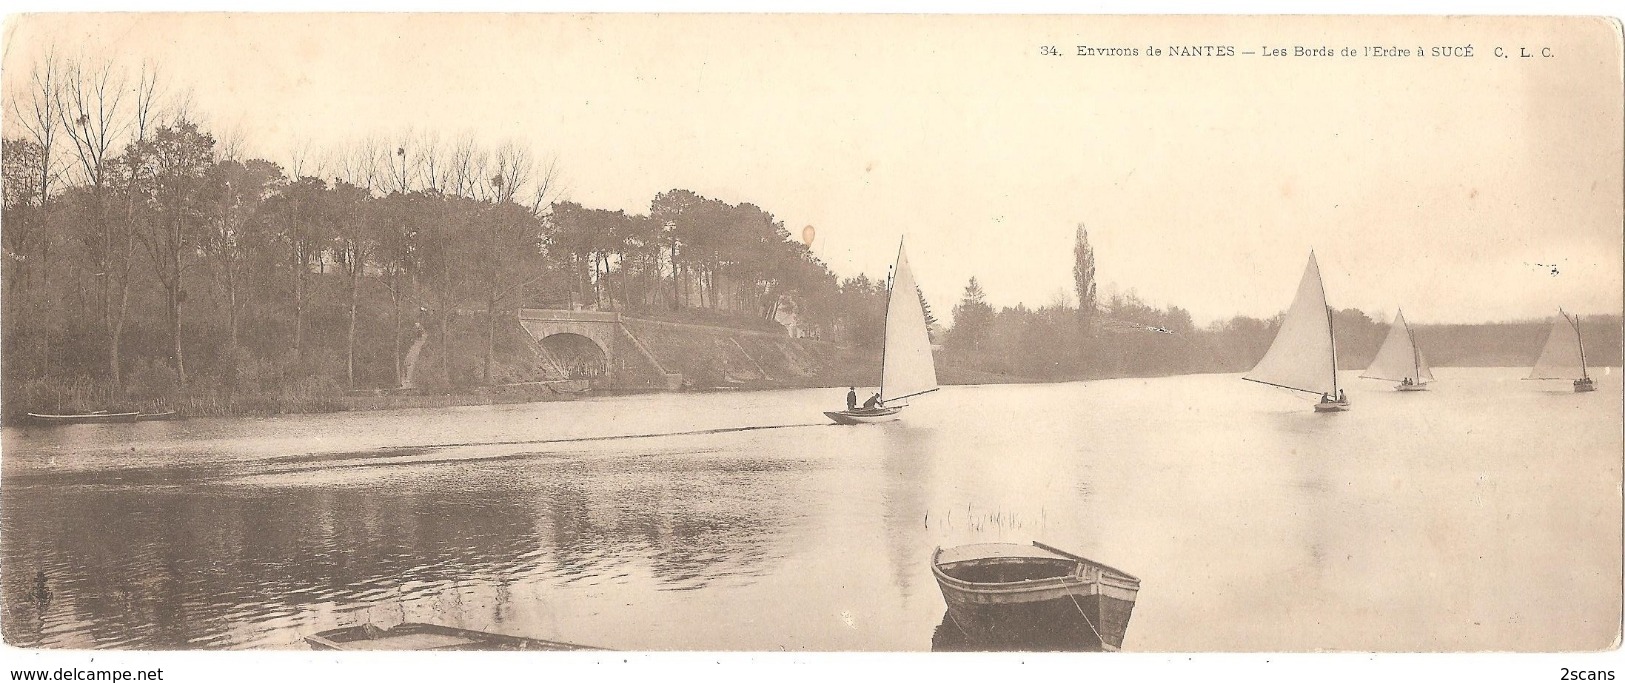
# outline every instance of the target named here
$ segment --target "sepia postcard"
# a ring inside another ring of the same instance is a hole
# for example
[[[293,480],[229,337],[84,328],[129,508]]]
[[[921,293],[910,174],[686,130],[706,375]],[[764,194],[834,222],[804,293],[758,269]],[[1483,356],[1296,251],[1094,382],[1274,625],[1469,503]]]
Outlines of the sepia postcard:
[[[546,650],[522,662],[623,661],[620,652],[1061,652],[1093,668],[1147,653],[1569,653],[1561,680],[1614,680],[1622,619],[1622,315],[1625,311],[1625,111],[1621,22],[1607,17],[796,14],[43,13],[8,16],[2,40],[4,205],[0,234],[0,626],[18,680],[166,680],[140,651],[291,651],[309,666],[362,651]],[[385,662],[408,681],[417,659]]]

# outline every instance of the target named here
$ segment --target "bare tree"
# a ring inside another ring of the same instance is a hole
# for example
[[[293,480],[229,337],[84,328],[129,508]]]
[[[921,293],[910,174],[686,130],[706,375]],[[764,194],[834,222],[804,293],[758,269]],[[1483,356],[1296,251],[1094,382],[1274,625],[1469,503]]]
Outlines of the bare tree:
[[[227,127],[215,127],[217,161],[244,161],[247,134],[241,122],[241,120]]]
[[[288,178],[296,180],[306,176],[306,171],[313,171],[315,164],[310,163],[310,138],[297,138],[292,145],[288,145]]]
[[[482,191],[488,187],[486,169],[489,158],[488,153],[481,149],[471,134],[463,134],[453,145],[449,154],[448,180],[447,187],[449,194],[476,199],[483,199]]]
[[[127,98],[134,92],[139,100],[146,91],[146,71],[142,72],[142,81],[132,88],[123,69],[110,58],[93,58],[81,56],[66,63],[62,86],[57,91],[57,110],[77,161],[76,170],[89,190],[92,204],[92,223],[79,237],[92,257],[99,319],[106,344],[110,380],[115,391],[121,387],[117,343],[123,329],[120,321],[125,292],[119,293],[120,304],[115,306],[115,291],[127,290],[134,243],[127,234],[130,224],[112,220],[111,178],[118,170],[112,162],[114,153],[124,144],[127,132],[136,122],[126,109]]]
[[[112,390],[116,396],[123,389],[122,376],[121,347],[123,334],[128,317],[131,282],[131,275],[139,231],[137,197],[144,183],[142,172],[145,167],[143,153],[150,128],[158,92],[158,73],[156,69],[143,64],[135,90],[133,119],[134,125],[133,140],[126,148],[124,156],[125,183],[123,189],[126,201],[125,214],[120,233],[122,238],[120,268],[117,289],[118,302],[110,324],[108,351],[108,369]]]
[[[8,290],[32,280],[32,264],[27,263],[26,256],[33,250],[32,243],[37,237],[42,240],[39,252],[41,278],[49,278],[49,243],[44,226],[49,219],[50,199],[53,184],[61,174],[61,161],[57,144],[60,128],[60,114],[57,109],[57,91],[61,88],[60,78],[61,66],[54,49],[48,49],[31,70],[26,94],[7,98],[15,106],[10,114],[25,136],[38,149],[27,172],[31,180],[27,206],[40,209],[25,220],[7,226],[3,233],[9,262],[6,268]]]
[[[375,257],[378,243],[371,217],[373,193],[386,180],[388,160],[381,137],[370,136],[353,142],[339,158],[341,177],[347,187],[341,187],[345,209],[341,214],[344,223],[338,230],[339,251],[349,283],[347,347],[347,381],[350,389],[356,388],[357,325],[361,283],[369,261]]]
[[[557,186],[558,174],[556,158],[550,157],[539,171],[530,149],[508,141],[489,153],[486,170],[490,177],[484,179],[478,192],[490,204],[489,219],[483,222],[484,237],[483,274],[487,326],[482,375],[484,383],[491,384],[498,316],[522,302],[523,287],[539,278],[540,273],[528,274],[524,268],[535,260],[525,257],[539,255],[540,236],[537,232],[541,210],[551,202]]]
[[[446,187],[446,176],[447,164],[445,151],[437,132],[425,131],[414,141],[415,157],[419,172],[426,188],[438,192],[444,192]]]

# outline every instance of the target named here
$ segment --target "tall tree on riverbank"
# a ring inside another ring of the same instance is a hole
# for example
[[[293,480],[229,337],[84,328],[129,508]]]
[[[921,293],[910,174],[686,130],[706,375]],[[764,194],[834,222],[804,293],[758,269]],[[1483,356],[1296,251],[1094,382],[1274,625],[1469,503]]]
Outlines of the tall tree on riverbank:
[[[969,281],[960,302],[953,310],[954,325],[946,342],[957,350],[973,352],[981,346],[992,326],[994,319],[994,311],[986,301],[986,295],[977,279],[973,275]]]
[[[51,46],[31,68],[25,97],[19,93],[9,93],[5,99],[12,107],[10,120],[16,122],[11,130],[21,129],[23,137],[9,138],[4,142],[25,144],[7,155],[8,180],[16,184],[7,187],[5,228],[0,234],[6,251],[4,262],[7,318],[27,317],[35,322],[31,342],[34,360],[42,377],[52,374],[52,348],[56,322],[50,312],[52,293],[49,285],[53,271],[51,216],[55,203],[51,201],[53,188],[62,174],[62,157],[59,140],[62,124],[57,95],[60,89],[63,69],[55,48]],[[13,343],[10,353],[16,355],[18,347]],[[24,308],[27,315],[17,316]]]
[[[1074,253],[1075,260],[1073,270],[1074,284],[1078,302],[1079,313],[1087,326],[1093,319],[1096,313],[1097,299],[1096,269],[1094,252],[1088,238],[1087,229],[1080,222],[1076,227]]]
[[[170,357],[178,384],[184,388],[187,383],[183,345],[182,311],[188,297],[184,275],[199,245],[199,230],[203,212],[205,174],[213,161],[214,138],[189,121],[182,120],[170,126],[159,127],[150,140],[138,143],[137,156],[147,168],[139,174],[148,182],[148,199],[157,214],[143,232],[142,239],[152,260],[153,269],[166,294],[166,307],[171,339]]]
[[[246,282],[246,271],[257,259],[270,252],[269,244],[273,234],[265,210],[266,200],[281,188],[285,180],[281,168],[265,160],[253,159],[245,163],[232,160],[224,160],[209,169],[205,177],[205,190],[213,199],[205,205],[205,218],[200,237],[201,251],[224,292],[228,332],[226,373],[228,388],[234,388],[240,345],[241,315],[255,289]]]

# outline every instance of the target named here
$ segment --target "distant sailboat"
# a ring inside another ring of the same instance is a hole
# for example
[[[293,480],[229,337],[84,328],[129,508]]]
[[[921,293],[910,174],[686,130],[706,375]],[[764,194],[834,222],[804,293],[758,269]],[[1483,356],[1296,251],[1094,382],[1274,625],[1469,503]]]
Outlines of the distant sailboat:
[[[1560,318],[1554,319],[1545,344],[1527,379],[1573,379],[1574,392],[1588,392],[1596,390],[1594,382],[1587,372],[1585,353],[1578,315],[1571,316],[1559,309]]]
[[[1340,412],[1348,410],[1349,405],[1338,386],[1336,351],[1332,312],[1327,304],[1318,264],[1312,251],[1295,297],[1284,317],[1276,337],[1264,356],[1243,379],[1264,384],[1320,395],[1321,399],[1315,406],[1315,412]]]
[[[910,270],[901,241],[888,298],[881,371],[880,405],[872,409],[855,409],[824,414],[839,424],[858,424],[891,421],[899,418],[898,414],[907,404],[898,402],[916,396],[938,390],[938,386],[927,327],[916,283]]]
[[[1401,382],[1395,388],[1400,391],[1426,391],[1428,383],[1435,379],[1415,341],[1414,334],[1405,319],[1402,310],[1397,313],[1384,342],[1373,360],[1360,376],[1364,378]]]

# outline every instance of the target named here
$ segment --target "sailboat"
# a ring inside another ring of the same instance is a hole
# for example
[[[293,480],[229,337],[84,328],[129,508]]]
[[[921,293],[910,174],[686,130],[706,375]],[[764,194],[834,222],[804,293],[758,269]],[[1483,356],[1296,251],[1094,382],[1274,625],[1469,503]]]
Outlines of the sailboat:
[[[1571,316],[1559,309],[1560,318],[1554,319],[1545,344],[1527,379],[1573,379],[1574,392],[1588,392],[1596,390],[1594,382],[1587,372],[1585,354],[1578,315]]]
[[[859,424],[891,421],[897,419],[908,398],[939,390],[927,328],[918,290],[900,241],[898,254],[887,304],[881,368],[880,405],[871,409],[857,409],[823,413],[839,424]]]
[[[1402,310],[1397,313],[1386,338],[1373,360],[1360,376],[1364,378],[1401,382],[1395,388],[1400,392],[1427,391],[1427,383],[1435,380],[1415,340],[1414,334],[1405,319]]]
[[[1336,351],[1332,312],[1326,301],[1321,276],[1315,256],[1312,251],[1307,266],[1299,285],[1295,298],[1286,313],[1274,341],[1260,361],[1243,379],[1268,385],[1319,395],[1322,399],[1315,406],[1315,412],[1342,412],[1350,408],[1338,385]]]

